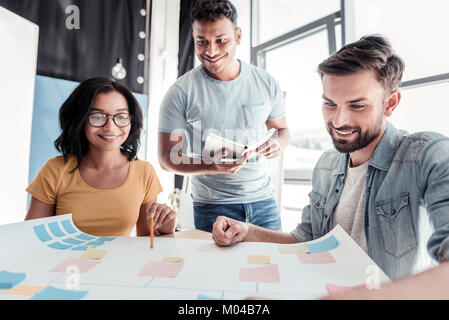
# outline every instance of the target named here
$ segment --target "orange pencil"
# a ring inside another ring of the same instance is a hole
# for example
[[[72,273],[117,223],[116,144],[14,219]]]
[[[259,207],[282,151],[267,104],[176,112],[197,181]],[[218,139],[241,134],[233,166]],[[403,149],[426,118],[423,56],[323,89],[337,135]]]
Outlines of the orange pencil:
[[[151,218],[150,223],[150,245],[152,249],[154,245],[154,218]]]

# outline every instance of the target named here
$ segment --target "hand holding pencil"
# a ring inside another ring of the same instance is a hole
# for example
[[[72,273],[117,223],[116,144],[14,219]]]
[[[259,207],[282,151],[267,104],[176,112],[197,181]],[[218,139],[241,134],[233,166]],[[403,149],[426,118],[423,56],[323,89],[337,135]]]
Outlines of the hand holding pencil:
[[[152,245],[154,240],[154,233],[157,229],[157,231],[162,234],[167,234],[175,232],[176,222],[176,212],[171,209],[170,207],[165,204],[158,203],[154,202],[151,206],[148,211],[148,215],[150,228],[150,236],[153,240],[152,241]]]

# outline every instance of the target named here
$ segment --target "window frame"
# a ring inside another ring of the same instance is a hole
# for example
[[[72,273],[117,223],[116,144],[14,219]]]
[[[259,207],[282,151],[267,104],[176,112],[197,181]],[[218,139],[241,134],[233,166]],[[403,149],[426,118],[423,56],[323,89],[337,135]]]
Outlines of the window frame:
[[[280,48],[291,43],[308,37],[327,29],[329,54],[330,55],[336,52],[337,46],[336,36],[337,36],[336,28],[339,24],[341,28],[340,36],[342,45],[344,45],[346,40],[345,7],[345,0],[340,0],[340,10],[323,17],[269,40],[254,46],[253,38],[257,28],[260,20],[255,13],[256,9],[255,0],[251,0],[250,5],[250,24],[251,30],[250,34],[251,56],[251,63],[264,69],[266,69],[265,61],[266,53],[272,50]],[[299,174],[295,174],[293,177],[285,176],[283,168],[282,172],[278,172],[282,177],[282,184],[312,185],[312,176],[310,170],[298,170]]]

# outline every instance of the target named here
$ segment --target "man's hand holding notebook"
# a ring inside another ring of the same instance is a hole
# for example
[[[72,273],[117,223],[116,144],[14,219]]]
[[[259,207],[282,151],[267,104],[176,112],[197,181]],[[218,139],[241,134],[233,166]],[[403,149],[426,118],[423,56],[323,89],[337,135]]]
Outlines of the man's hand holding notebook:
[[[211,133],[208,134],[205,145],[203,151],[203,157],[206,158],[210,157],[211,158],[218,153],[222,153],[224,149],[228,150],[228,154],[223,158],[221,158],[221,163],[229,163],[236,162],[242,159],[246,153],[251,152],[255,154],[256,149],[264,145],[277,131],[277,129],[273,128],[268,130],[265,135],[257,139],[246,145],[233,141]]]

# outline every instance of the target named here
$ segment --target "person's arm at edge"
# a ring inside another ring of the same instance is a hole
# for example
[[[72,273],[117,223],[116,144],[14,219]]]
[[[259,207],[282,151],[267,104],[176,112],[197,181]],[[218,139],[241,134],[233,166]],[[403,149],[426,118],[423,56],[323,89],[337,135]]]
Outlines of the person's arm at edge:
[[[449,286],[447,285],[449,282],[449,262],[443,262],[438,266],[412,276],[407,277],[393,281],[387,284],[381,285],[379,289],[369,289],[367,288],[351,290],[328,296],[322,299],[333,299],[337,300],[356,299],[364,300],[373,299],[391,300],[398,299],[408,299],[412,300],[419,299],[449,299]]]
[[[449,262],[444,262],[438,266],[415,275],[393,281],[389,283],[382,285],[378,288],[367,289],[369,288],[354,289],[326,296],[319,300],[405,300],[445,300],[449,299],[449,286],[446,284],[449,283]],[[263,300],[272,298],[256,297],[248,297],[247,300]]]

